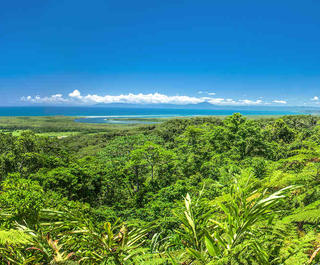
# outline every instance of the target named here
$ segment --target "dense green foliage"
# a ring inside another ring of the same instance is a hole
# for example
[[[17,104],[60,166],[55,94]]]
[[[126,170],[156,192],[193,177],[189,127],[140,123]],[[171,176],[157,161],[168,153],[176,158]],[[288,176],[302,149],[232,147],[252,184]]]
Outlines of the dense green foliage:
[[[53,127],[27,126],[30,130],[11,133],[9,126],[0,135],[0,264],[240,264],[318,264],[320,260],[320,125],[316,116],[287,116],[280,118],[248,119],[237,113],[224,119],[210,118],[174,119],[161,124],[118,129],[86,124],[73,129]],[[66,137],[49,137],[38,133],[50,131],[80,131],[78,135],[70,134]],[[11,130],[26,128],[13,126]],[[52,123],[59,123],[57,117]]]

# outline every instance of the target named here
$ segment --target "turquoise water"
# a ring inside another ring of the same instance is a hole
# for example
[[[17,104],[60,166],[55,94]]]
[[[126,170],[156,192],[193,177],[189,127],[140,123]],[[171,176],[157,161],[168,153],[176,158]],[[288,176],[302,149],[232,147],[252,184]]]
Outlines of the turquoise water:
[[[163,117],[186,116],[193,116],[200,115],[204,116],[213,115],[230,115],[236,112],[239,112],[244,115],[282,115],[299,114],[295,111],[283,110],[244,110],[233,108],[235,109],[220,109],[216,110],[206,109],[167,109],[145,108],[114,108],[92,107],[0,107],[0,116],[54,116],[58,115],[71,116],[109,116],[120,118],[125,116],[130,117],[134,116],[137,117]]]
[[[242,109],[219,109],[215,110],[211,109],[167,109],[145,108],[120,108],[88,107],[0,107],[0,116],[56,116],[58,115],[83,117],[76,120],[80,122],[103,123],[111,123],[115,124],[128,123],[152,123],[147,121],[134,121],[135,118],[158,118],[181,117],[199,116],[222,115],[231,115],[234,113],[239,112],[244,115],[283,115],[302,114],[298,112],[287,110],[268,110]],[[118,120],[122,118],[131,118],[134,120]]]
[[[89,123],[99,123],[118,124],[155,124],[160,122],[149,121],[137,120],[134,119],[137,118],[148,118],[145,116],[139,115],[141,116],[124,116],[120,118],[118,116],[116,119],[111,117],[88,117],[75,119],[76,122]],[[157,117],[152,117],[155,118],[159,118]],[[150,118],[150,116],[147,117]],[[132,120],[127,120],[130,119]]]

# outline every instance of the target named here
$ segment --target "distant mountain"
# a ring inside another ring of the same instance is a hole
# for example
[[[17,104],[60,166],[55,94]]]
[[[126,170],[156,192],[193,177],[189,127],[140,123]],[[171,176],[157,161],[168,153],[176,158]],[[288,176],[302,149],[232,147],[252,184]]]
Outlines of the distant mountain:
[[[142,104],[122,103],[112,103],[108,104],[102,103],[98,103],[100,104],[95,104],[94,107],[114,108],[147,108],[166,109],[211,109],[215,107],[214,105],[208,103],[192,104],[183,105],[173,104]]]
[[[234,106],[218,105],[214,105],[207,102],[202,102],[204,103],[192,104],[187,104],[183,105],[177,104],[142,104],[122,103],[110,103],[108,104],[104,103],[100,103],[93,105],[93,107],[114,108],[144,108],[165,109],[210,109],[214,110],[217,109],[240,109],[243,107],[247,107],[245,106]]]
[[[173,104],[142,104],[120,103],[111,103],[109,104],[101,103],[93,105],[92,107],[107,108],[137,108],[142,109],[140,108],[167,109],[187,109],[220,110],[288,110],[297,112],[308,113],[312,113],[319,112],[320,110],[319,108],[308,107],[300,106],[271,106],[261,105],[257,106],[253,105],[242,106],[238,105],[214,105],[207,102],[202,102],[204,103],[194,104],[181,105]]]

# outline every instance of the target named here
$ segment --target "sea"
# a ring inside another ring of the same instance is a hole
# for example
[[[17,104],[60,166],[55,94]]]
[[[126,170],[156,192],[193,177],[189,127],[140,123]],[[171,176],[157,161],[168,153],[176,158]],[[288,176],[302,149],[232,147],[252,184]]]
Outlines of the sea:
[[[247,116],[251,115],[260,116],[285,115],[303,114],[299,111],[295,111],[286,109],[271,109],[267,110],[249,109],[239,109],[235,108],[231,109],[185,109],[181,108],[177,109],[171,108],[139,108],[103,107],[54,107],[26,106],[24,107],[0,107],[0,116],[60,116],[72,116],[77,117],[76,121],[80,122],[101,123],[152,123],[152,121],[141,121],[140,118],[163,118],[182,117],[205,116],[224,116],[231,115],[234,113],[240,113]]]

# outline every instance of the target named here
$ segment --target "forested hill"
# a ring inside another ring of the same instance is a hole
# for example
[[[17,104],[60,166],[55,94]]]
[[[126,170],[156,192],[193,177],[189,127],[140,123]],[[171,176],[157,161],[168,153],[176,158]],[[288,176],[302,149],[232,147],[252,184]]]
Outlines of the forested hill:
[[[0,264],[174,264],[229,264],[284,264],[289,265],[320,264],[320,119],[315,116],[287,116],[280,118],[248,119],[238,113],[224,119],[210,118],[174,119],[161,124],[114,130],[110,132],[86,132],[62,138],[39,135],[41,129],[18,132],[0,132]]]

